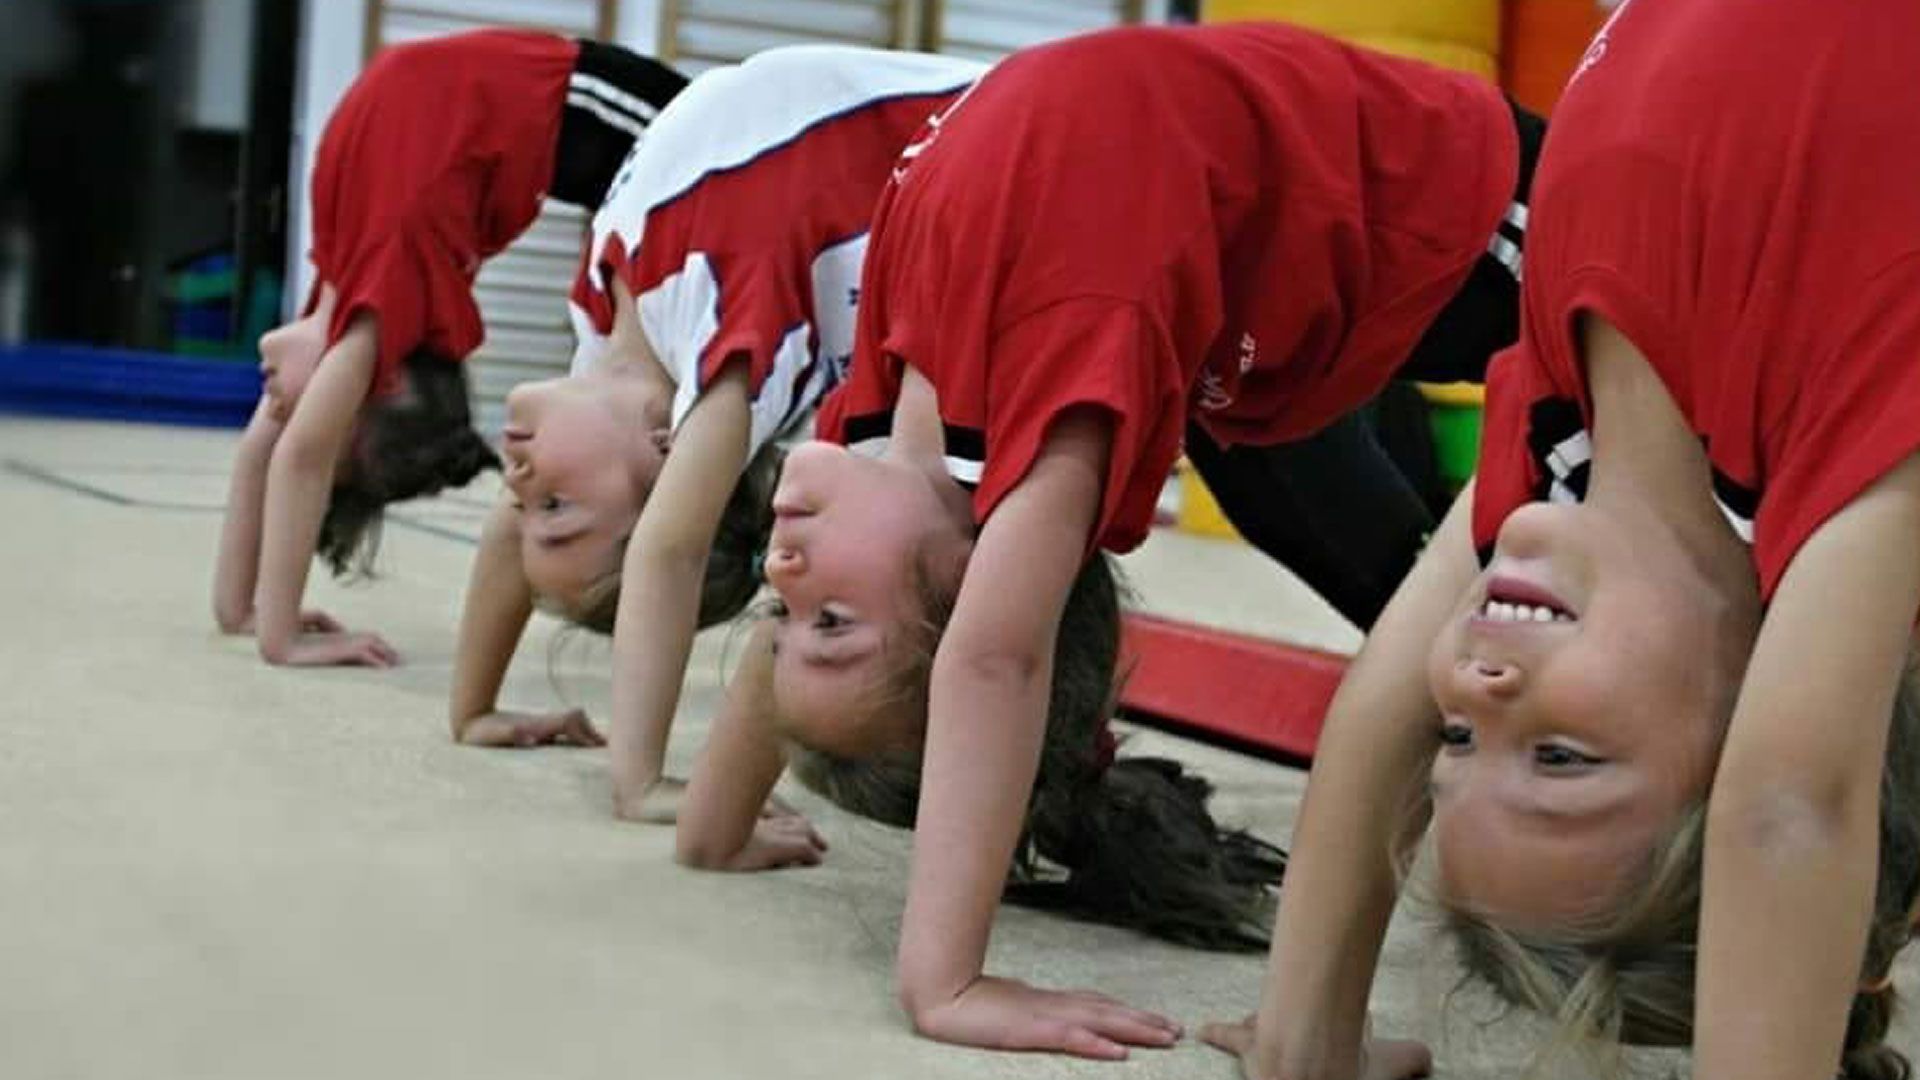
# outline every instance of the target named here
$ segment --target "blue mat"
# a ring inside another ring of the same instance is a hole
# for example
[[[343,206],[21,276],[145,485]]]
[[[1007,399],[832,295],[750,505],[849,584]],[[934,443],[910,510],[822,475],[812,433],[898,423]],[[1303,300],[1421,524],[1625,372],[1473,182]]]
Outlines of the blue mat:
[[[215,360],[75,345],[31,344],[0,347],[0,413],[240,428],[246,425],[261,394],[261,376],[252,364],[231,360]]]

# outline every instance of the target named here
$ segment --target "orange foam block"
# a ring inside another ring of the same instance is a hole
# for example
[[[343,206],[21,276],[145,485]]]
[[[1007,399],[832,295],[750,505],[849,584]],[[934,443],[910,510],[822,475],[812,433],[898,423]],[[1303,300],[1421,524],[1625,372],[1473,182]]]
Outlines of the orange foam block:
[[[1121,696],[1121,707],[1135,718],[1188,729],[1300,759],[1313,756],[1325,713],[1349,660],[1345,656],[1135,612],[1126,617],[1123,635],[1123,656],[1133,665]]]

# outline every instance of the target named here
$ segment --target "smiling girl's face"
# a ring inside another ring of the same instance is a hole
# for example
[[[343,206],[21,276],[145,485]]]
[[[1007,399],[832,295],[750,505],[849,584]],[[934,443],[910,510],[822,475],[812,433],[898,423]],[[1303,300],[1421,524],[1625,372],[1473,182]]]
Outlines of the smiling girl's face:
[[[1759,617],[1758,597],[1716,584],[1658,521],[1626,521],[1591,506],[1536,503],[1513,512],[1499,531],[1494,559],[1469,590],[1429,653],[1429,682],[1442,718],[1441,747],[1431,773],[1441,887],[1447,901],[1516,927],[1555,925],[1605,911],[1679,812],[1705,797]]]

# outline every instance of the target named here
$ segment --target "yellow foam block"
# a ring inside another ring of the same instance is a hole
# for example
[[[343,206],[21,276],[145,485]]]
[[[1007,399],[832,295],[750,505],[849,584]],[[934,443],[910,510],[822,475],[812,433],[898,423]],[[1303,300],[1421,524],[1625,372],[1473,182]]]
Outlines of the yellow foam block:
[[[1217,501],[1193,467],[1183,461],[1178,468],[1180,501],[1176,521],[1177,528],[1192,533],[1226,539],[1239,539],[1239,535],[1222,511]]]
[[[1382,52],[1427,62],[1445,68],[1479,76],[1490,82],[1498,82],[1499,62],[1494,54],[1471,47],[1430,39],[1400,37],[1388,35],[1356,35],[1346,39],[1353,43]]]
[[[1369,38],[1407,39],[1450,44],[1496,57],[1500,48],[1501,0],[1204,0],[1203,19],[1208,22],[1266,19],[1297,23],[1343,39],[1359,41]]]

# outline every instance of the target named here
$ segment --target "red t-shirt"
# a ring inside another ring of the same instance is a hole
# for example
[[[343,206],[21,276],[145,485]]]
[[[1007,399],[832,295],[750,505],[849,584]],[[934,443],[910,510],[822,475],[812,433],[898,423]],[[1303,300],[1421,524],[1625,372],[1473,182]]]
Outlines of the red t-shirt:
[[[647,341],[678,385],[673,419],[677,426],[724,363],[743,356],[748,364],[755,450],[811,413],[822,395],[839,382],[851,357],[861,270],[873,206],[900,150],[930,114],[947,104],[986,69],[976,62],[948,57],[842,46],[806,45],[767,50],[742,63],[705,72],[661,112],[614,182],[593,222],[593,236],[572,293],[582,340],[576,367],[598,354],[615,321],[608,283],[618,279],[634,297]]]
[[[1575,341],[1578,315],[1592,311],[1615,325],[1645,354],[1708,453],[1721,509],[1753,546],[1763,596],[1769,597],[1797,549],[1819,525],[1920,445],[1920,112],[1907,88],[1920,76],[1920,6],[1903,0],[1765,0],[1629,0],[1595,41],[1556,112],[1533,191],[1520,342],[1494,363],[1474,516],[1475,542],[1487,552],[1508,512],[1530,499],[1579,499],[1584,493],[1590,404]]]
[[[463,359],[481,344],[484,327],[470,288],[481,263],[504,248],[532,223],[551,177],[567,83],[580,47],[570,39],[534,32],[484,30],[383,49],[352,86],[333,113],[319,146],[312,180],[313,252],[318,282],[333,284],[340,299],[329,329],[329,342],[337,341],[356,312],[367,311],[378,316],[379,340],[375,393],[389,391],[404,355],[421,346],[452,359]]]
[[[1030,468],[1049,426],[1064,410],[1091,404],[1113,420],[1112,463],[1093,543],[1123,551],[1143,540],[1190,414],[1223,444],[1280,442],[1309,434],[1365,402],[1382,387],[1485,249],[1514,188],[1518,146],[1510,111],[1496,90],[1467,76],[1366,52],[1280,24],[1116,29],[1033,49],[1006,59],[908,146],[875,215],[851,380],[822,410],[823,435],[854,444],[886,431],[903,361],[935,384],[955,477],[978,482],[974,511],[981,521]]]

